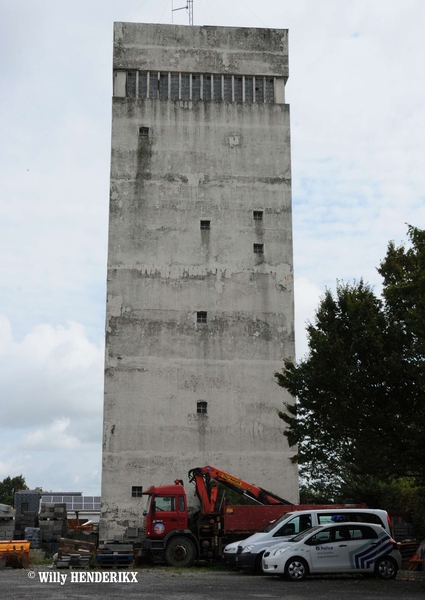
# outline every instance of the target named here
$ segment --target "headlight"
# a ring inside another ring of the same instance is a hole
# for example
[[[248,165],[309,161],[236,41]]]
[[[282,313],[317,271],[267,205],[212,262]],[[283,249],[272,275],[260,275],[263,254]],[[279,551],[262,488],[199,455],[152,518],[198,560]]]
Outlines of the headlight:
[[[247,546],[242,549],[242,553],[247,553],[252,551],[250,550],[252,550],[254,546],[253,545],[249,545]]]
[[[289,548],[285,547],[281,547],[283,548],[279,548],[274,551],[273,555],[276,556],[280,555],[281,554],[287,550]]]

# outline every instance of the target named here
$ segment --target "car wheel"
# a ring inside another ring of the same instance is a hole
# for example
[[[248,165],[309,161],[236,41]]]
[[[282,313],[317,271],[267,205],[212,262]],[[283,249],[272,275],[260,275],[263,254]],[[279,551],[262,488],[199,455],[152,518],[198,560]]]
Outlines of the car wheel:
[[[257,557],[255,563],[254,571],[256,575],[264,575],[264,572],[262,566],[262,560],[264,552],[261,552]]]
[[[292,581],[301,581],[305,579],[308,573],[308,566],[306,562],[301,558],[292,558],[287,561],[285,568],[285,574],[286,578]]]
[[[189,538],[183,537],[174,537],[167,544],[164,554],[165,561],[168,566],[177,567],[188,567],[192,566],[196,558],[196,550],[194,544]]]
[[[375,574],[377,578],[385,580],[390,580],[395,578],[397,574],[398,568],[396,561],[392,557],[388,556],[385,556],[378,559],[375,565]]]

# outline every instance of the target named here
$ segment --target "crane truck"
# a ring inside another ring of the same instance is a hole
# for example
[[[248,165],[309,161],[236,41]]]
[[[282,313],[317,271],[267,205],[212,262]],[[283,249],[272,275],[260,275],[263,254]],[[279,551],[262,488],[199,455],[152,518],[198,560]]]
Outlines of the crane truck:
[[[212,466],[192,468],[188,474],[190,483],[194,483],[196,495],[200,503],[200,510],[189,519],[188,503],[183,481],[178,479],[171,485],[150,487],[142,493],[147,497],[142,536],[133,542],[135,557],[149,557],[164,560],[168,566],[188,567],[198,560],[207,560],[220,559],[227,544],[243,539],[256,532],[262,530],[267,524],[288,512],[310,508],[310,505],[295,505],[275,494],[223,471]],[[255,505],[226,505],[225,495],[219,496],[218,482],[254,501]],[[332,508],[338,505],[328,505],[321,508]]]

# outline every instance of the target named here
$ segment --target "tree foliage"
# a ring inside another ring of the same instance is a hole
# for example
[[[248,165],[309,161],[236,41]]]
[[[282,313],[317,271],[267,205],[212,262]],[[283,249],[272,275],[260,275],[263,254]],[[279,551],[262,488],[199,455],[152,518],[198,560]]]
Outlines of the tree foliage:
[[[408,476],[425,483],[425,463],[423,453],[425,442],[424,352],[425,344],[425,232],[409,226],[410,248],[397,247],[390,241],[387,253],[378,270],[384,279],[383,300],[377,297],[370,286],[362,281],[351,283],[337,283],[335,294],[327,290],[321,300],[313,322],[307,326],[309,354],[297,364],[291,359],[285,360],[282,373],[276,373],[278,383],[298,399],[295,405],[287,404],[279,415],[287,425],[285,434],[291,446],[298,445],[297,461],[306,486],[304,492],[334,499],[358,500],[359,494],[365,495],[367,482]]]
[[[11,506],[14,504],[14,493],[15,491],[28,489],[23,476],[19,475],[12,478],[9,476],[4,479],[0,484],[0,504],[5,504]]]

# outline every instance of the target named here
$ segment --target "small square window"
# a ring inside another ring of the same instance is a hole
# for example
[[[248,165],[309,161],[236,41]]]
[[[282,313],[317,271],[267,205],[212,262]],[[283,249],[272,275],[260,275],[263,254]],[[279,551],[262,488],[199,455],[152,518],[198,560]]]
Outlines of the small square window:
[[[207,414],[207,402],[205,401],[198,401],[197,404],[197,413],[200,414]]]
[[[149,128],[147,127],[140,127],[139,130],[139,135],[145,137],[149,136]]]
[[[142,497],[143,493],[143,487],[141,486],[132,486],[132,497]]]
[[[207,323],[207,312],[202,311],[198,311],[200,312],[197,312],[197,323]]]
[[[259,244],[254,243],[253,246],[253,252],[257,254],[263,254],[264,252],[264,244]]]
[[[208,220],[201,220],[200,223],[200,229],[203,230],[210,230],[210,223],[212,223]]]
[[[253,211],[253,219],[256,220],[262,220],[263,218],[263,211]]]

